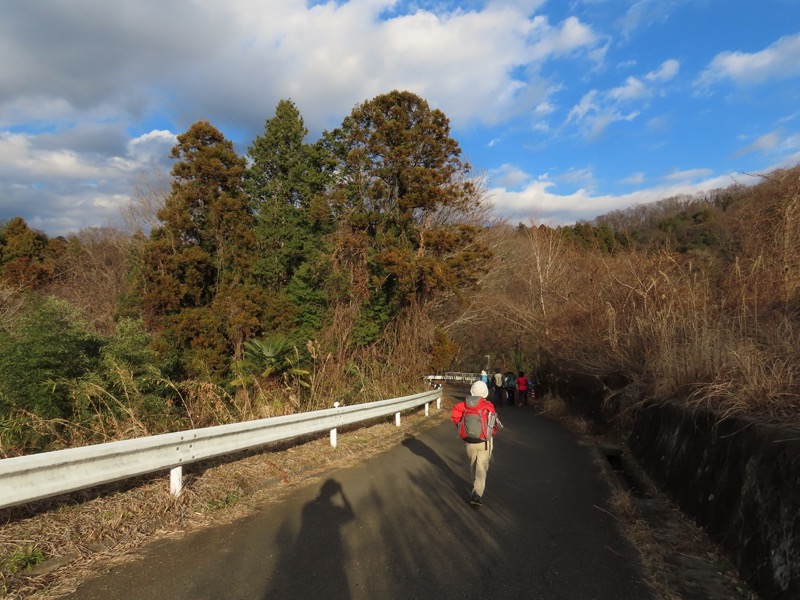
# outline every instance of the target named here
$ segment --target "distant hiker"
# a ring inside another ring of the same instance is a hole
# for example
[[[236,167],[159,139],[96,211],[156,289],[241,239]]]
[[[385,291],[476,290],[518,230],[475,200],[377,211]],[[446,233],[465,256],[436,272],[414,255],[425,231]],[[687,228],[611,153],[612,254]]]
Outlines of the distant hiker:
[[[485,370],[481,370],[480,375],[480,381],[481,381],[488,384],[488,380],[489,380],[487,373]]]
[[[527,379],[527,388],[528,396],[527,400],[529,405],[534,406],[536,403],[535,388],[533,379],[529,376]]]
[[[493,373],[492,379],[494,391],[494,401],[497,408],[502,405],[506,396],[506,393],[503,388],[503,376],[501,371],[499,368],[495,368],[494,375]]]
[[[503,377],[503,387],[506,393],[506,399],[509,406],[514,406],[516,387],[516,375],[511,371],[507,371]]]
[[[502,425],[497,418],[497,414],[494,405],[485,397],[489,394],[487,385],[481,381],[476,381],[471,386],[470,395],[463,401],[457,403],[453,406],[451,418],[458,428],[459,434],[464,442],[469,461],[473,485],[469,500],[472,505],[478,507],[483,506],[482,498],[485,488],[486,478],[493,449],[493,437],[497,430]]]
[[[523,407],[527,406],[528,396],[528,380],[525,375],[524,371],[519,371],[518,376],[516,380],[516,384],[517,402],[518,407]]]

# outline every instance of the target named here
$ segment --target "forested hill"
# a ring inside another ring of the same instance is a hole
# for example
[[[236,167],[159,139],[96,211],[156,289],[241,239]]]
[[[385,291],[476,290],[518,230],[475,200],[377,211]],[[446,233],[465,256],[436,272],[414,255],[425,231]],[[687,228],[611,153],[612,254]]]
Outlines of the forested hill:
[[[785,170],[779,170],[764,174],[760,183],[750,186],[733,183],[728,187],[698,194],[670,197],[651,204],[638,205],[604,214],[591,221],[580,222],[573,226],[563,228],[564,235],[587,248],[598,248],[608,252],[623,248],[641,251],[659,249],[673,251],[703,260],[719,259],[725,262],[733,259],[746,243],[746,238],[763,234],[769,229],[771,221],[779,217],[784,208],[797,194],[796,183],[800,174],[800,166]]]

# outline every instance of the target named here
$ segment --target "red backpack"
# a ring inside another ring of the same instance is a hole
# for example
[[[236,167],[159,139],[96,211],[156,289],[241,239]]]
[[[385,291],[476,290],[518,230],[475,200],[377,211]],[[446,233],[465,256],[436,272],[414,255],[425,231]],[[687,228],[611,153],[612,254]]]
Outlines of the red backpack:
[[[489,404],[485,399],[479,396],[468,396],[465,400],[465,410],[458,427],[460,437],[464,440],[471,443],[487,442],[491,435],[489,421],[490,412],[488,408]]]

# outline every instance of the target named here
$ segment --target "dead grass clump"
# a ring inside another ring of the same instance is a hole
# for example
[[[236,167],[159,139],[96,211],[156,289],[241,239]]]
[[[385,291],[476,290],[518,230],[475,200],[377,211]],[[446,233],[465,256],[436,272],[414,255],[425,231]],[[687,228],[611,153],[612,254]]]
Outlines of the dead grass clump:
[[[616,513],[625,518],[632,519],[636,516],[636,504],[631,492],[622,488],[617,486],[612,491],[610,502]]]
[[[704,382],[697,385],[689,399],[691,405],[708,407],[718,411],[724,416],[742,413],[789,422],[800,423],[800,365],[798,361],[798,346],[797,333],[793,334],[785,325],[761,325],[759,340],[748,337],[733,338],[722,348],[718,369]]]
[[[592,435],[594,431],[591,422],[584,418],[579,416],[567,416],[564,421],[570,430],[579,435]]]
[[[548,393],[543,396],[539,402],[542,407],[542,411],[546,414],[554,418],[560,418],[565,417],[568,413],[568,408],[564,400],[557,396]]]

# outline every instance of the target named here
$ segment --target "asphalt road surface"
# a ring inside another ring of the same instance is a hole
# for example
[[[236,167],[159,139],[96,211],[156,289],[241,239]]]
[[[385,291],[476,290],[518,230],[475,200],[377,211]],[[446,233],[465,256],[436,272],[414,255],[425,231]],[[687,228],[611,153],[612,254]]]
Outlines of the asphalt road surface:
[[[436,426],[359,465],[338,471],[235,523],[191,533],[182,538],[154,543],[141,558],[83,584],[70,598],[74,600],[172,600],[301,599],[306,600],[385,599],[449,599],[634,600],[651,598],[636,551],[622,538],[615,520],[608,512],[608,486],[589,449],[579,444],[576,437],[532,410],[509,407],[499,409],[505,427],[497,436],[482,509],[467,503],[470,486],[466,453],[451,423]]]

